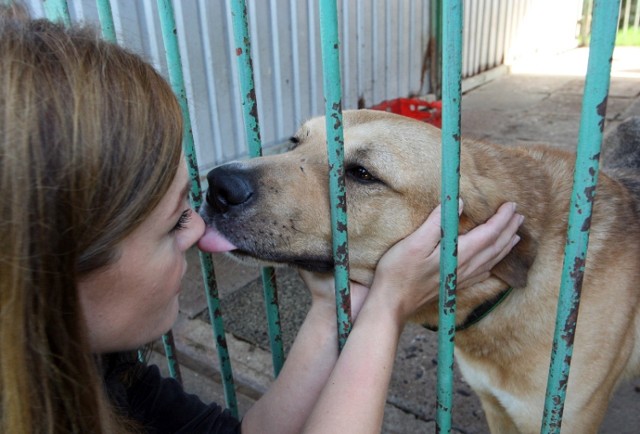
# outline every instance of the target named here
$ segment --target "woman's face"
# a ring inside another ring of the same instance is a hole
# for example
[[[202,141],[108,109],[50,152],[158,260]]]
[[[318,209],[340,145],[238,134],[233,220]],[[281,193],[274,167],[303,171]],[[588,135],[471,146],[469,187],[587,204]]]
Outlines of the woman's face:
[[[204,231],[204,223],[198,214],[190,208],[187,198],[189,180],[185,164],[181,164],[169,190],[147,219],[120,243],[119,256],[116,262],[83,278],[78,285],[80,301],[87,324],[92,352],[102,353],[135,349],[157,338],[170,329],[177,317],[181,281],[186,271],[185,252],[199,240]]]

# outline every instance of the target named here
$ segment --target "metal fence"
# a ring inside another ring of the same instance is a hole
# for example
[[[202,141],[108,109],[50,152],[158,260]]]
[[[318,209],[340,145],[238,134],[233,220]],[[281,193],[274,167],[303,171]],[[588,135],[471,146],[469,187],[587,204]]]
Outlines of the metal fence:
[[[342,99],[344,108],[370,107],[383,101],[400,97],[437,93],[439,78],[435,72],[437,55],[438,14],[432,10],[439,2],[426,0],[337,0],[341,49]],[[247,28],[252,41],[252,55],[262,140],[266,152],[276,151],[303,121],[324,112],[319,14],[318,0],[247,0]],[[173,0],[174,14],[197,157],[202,174],[219,163],[250,156],[243,126],[238,66],[236,60],[231,0]],[[463,89],[483,83],[488,76],[507,70],[500,66],[539,52],[548,53],[575,47],[578,43],[576,27],[581,20],[583,0],[465,0],[463,13]],[[168,73],[157,0],[111,0],[109,4],[113,15],[112,33],[119,43],[147,58],[166,78]],[[68,2],[70,18],[74,22],[98,23],[99,13],[96,0],[72,0]],[[26,0],[37,17],[44,14],[42,0]],[[537,31],[543,21],[545,32]]]
[[[629,29],[633,29],[637,30],[640,29],[640,0],[623,0],[621,5],[621,9],[619,29],[622,31],[628,31]]]
[[[631,31],[638,31],[640,28],[640,0],[623,0],[615,3],[619,5],[618,26],[618,31],[624,33]],[[594,4],[594,0],[584,0],[583,4],[582,23],[580,30],[580,43],[584,45],[588,44],[589,40],[589,32],[591,25],[591,20]]]
[[[559,433],[561,423],[581,289],[588,240],[593,192],[597,183],[600,148],[604,118],[603,103],[607,98],[612,55],[620,6],[618,1],[596,0],[593,5],[593,18],[591,30],[591,48],[585,87],[565,254],[556,325],[541,433]],[[457,244],[461,82],[463,74],[463,1],[452,0],[441,3],[442,33],[443,165],[442,180],[443,228],[439,325],[437,432],[451,432],[451,426],[454,336],[455,332],[455,277],[457,262],[455,254]],[[196,209],[203,201],[181,56],[174,7],[170,0],[156,0],[170,82],[179,100],[185,120],[184,147],[192,181],[190,199]],[[320,0],[319,4],[324,85],[325,111],[327,119],[341,119],[342,100],[341,70],[337,0]],[[341,126],[327,143],[329,158],[335,158],[330,178],[337,300],[348,294],[348,279],[346,229],[337,229],[346,225],[346,211],[341,205],[345,194],[342,163],[343,143]],[[200,256],[214,335],[217,345],[227,405],[234,414],[238,414],[231,366],[226,348],[224,331],[211,256],[202,252]],[[234,53],[238,53],[239,89],[241,95],[256,95],[247,9],[244,0],[232,1],[233,15]],[[262,153],[255,98],[242,99],[245,132],[251,155],[256,156]],[[276,376],[284,359],[278,327],[277,309],[268,313]],[[113,41],[116,37],[111,4],[108,0],[97,0],[104,37]],[[48,0],[45,4],[45,11],[49,19],[71,22],[66,0]],[[276,305],[275,277],[272,269],[264,269],[263,275],[267,305]],[[339,341],[343,345],[349,331],[349,307],[339,303],[338,307]],[[170,334],[164,338],[172,374],[179,377]],[[342,122],[331,122],[327,129]]]

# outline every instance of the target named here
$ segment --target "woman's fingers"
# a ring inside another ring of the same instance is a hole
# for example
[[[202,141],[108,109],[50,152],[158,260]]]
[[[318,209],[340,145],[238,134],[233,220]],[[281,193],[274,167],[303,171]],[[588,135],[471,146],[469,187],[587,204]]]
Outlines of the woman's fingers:
[[[411,234],[397,243],[383,255],[377,266],[374,281],[377,281],[378,292],[384,293],[387,304],[397,304],[403,318],[420,307],[437,297],[439,274],[439,265],[441,230],[441,209],[439,205],[429,216],[422,225]],[[506,203],[485,223],[459,237],[458,262],[458,287],[466,287],[485,280],[490,276],[489,271],[508,254],[520,239],[516,233],[523,220],[522,216],[516,213],[515,203]],[[300,274],[310,290],[315,301],[331,301],[334,297],[334,283],[331,276],[301,271]],[[352,283],[352,307],[355,318],[367,295],[368,289]]]
[[[505,203],[498,210],[487,222],[475,228],[468,233],[460,236],[459,243],[458,281],[461,285],[465,279],[471,279],[476,281],[476,277],[490,270],[507,255],[520,239],[516,233],[525,218],[516,213],[515,203]]]
[[[421,253],[420,257],[428,257],[435,251],[437,251],[436,247],[439,245],[441,236],[441,207],[439,204],[430,214],[423,224],[417,228],[414,232],[398,243],[396,246],[405,247],[404,244],[412,246],[412,250],[415,249],[419,250]]]
[[[392,246],[382,257],[377,267],[378,269],[391,268],[403,268],[411,264],[415,264],[419,261],[423,261],[434,254],[439,255],[439,249],[436,248],[440,242],[441,232],[440,220],[441,218],[441,208],[439,205],[428,217],[423,224],[412,233]]]

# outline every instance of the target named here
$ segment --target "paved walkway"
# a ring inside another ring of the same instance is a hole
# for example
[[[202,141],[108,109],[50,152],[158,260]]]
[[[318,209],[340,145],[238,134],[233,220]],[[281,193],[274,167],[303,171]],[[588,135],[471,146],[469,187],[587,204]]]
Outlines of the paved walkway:
[[[535,59],[512,67],[510,75],[504,75],[465,94],[462,115],[463,134],[475,138],[506,144],[546,143],[570,149],[575,147],[579,123],[581,99],[587,55],[586,49],[576,49],[558,56]],[[244,412],[268,386],[272,378],[265,317],[257,269],[244,267],[216,257],[216,271],[238,393],[240,411]],[[403,335],[396,362],[385,415],[384,433],[419,433],[435,432],[436,335],[416,326],[408,326]],[[196,255],[192,254],[191,266],[182,296],[180,318],[174,329],[186,389],[204,398],[223,402],[215,353]],[[619,48],[614,55],[611,90],[607,111],[607,129],[631,114],[640,115],[640,48]],[[295,271],[285,270],[277,275],[285,346],[289,347],[309,304],[309,297]],[[601,433],[634,434],[640,431],[640,381],[622,385],[611,406]],[[455,433],[488,433],[482,410],[476,397],[460,376],[456,376],[453,423]]]

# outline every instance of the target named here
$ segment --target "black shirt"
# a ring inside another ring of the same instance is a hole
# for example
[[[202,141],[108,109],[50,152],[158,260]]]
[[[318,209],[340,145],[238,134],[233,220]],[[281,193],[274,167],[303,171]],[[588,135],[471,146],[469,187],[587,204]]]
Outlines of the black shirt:
[[[240,433],[240,422],[216,403],[205,404],[195,395],[186,393],[178,381],[172,378],[163,378],[155,365],[146,366],[132,361],[125,362],[119,361],[114,363],[113,359],[103,365],[106,390],[113,404],[123,415],[133,420],[150,434],[188,433],[193,434],[201,433],[232,434]]]

